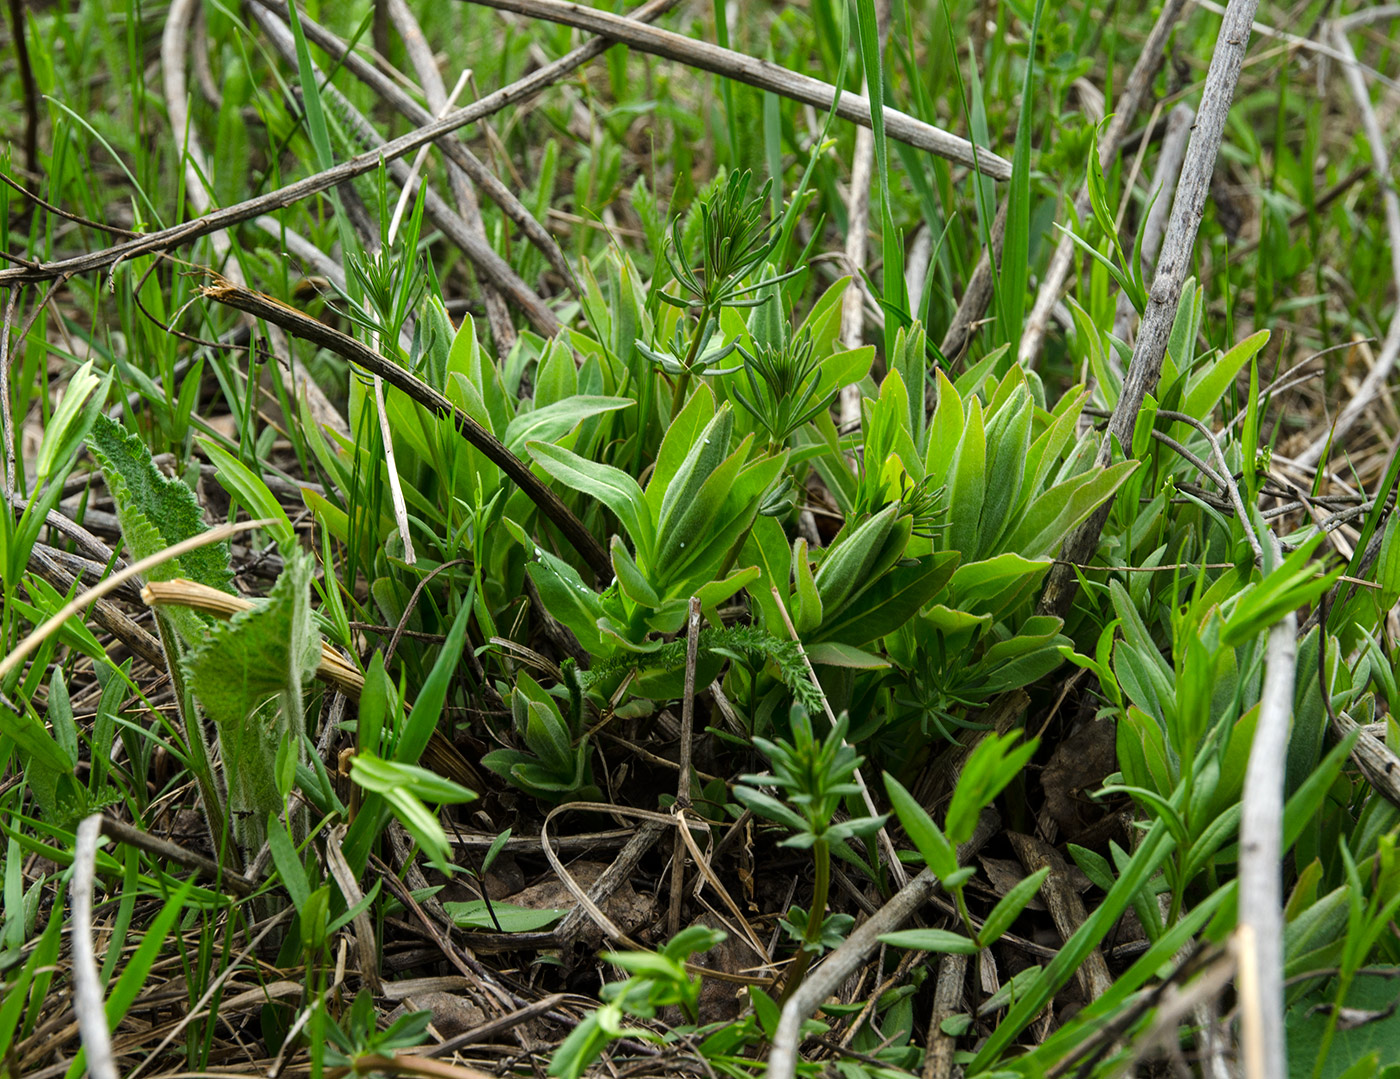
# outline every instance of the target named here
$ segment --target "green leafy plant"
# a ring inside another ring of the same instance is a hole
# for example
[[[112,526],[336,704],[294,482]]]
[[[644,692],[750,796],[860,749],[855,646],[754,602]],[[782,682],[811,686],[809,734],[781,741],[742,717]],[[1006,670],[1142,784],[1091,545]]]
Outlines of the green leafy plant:
[[[550,801],[579,800],[594,801],[601,797],[591,773],[591,746],[583,731],[581,690],[571,682],[567,720],[556,699],[523,671],[518,677],[510,700],[516,733],[526,746],[526,750],[502,749],[493,751],[482,758],[482,765],[505,779],[514,786]],[[577,680],[577,672],[568,675]]]
[[[981,813],[1014,780],[1034,754],[1039,743],[1034,738],[1016,745],[1020,734],[1013,732],[1003,735],[990,734],[982,738],[969,755],[956,784],[943,827],[939,827],[904,787],[888,773],[884,781],[897,816],[928,868],[955,900],[966,935],[938,929],[903,930],[882,935],[881,940],[894,946],[973,955],[992,944],[1009,929],[1039,889],[1048,873],[1048,868],[1033,873],[1008,890],[979,926],[973,918],[966,901],[966,885],[976,869],[959,865],[957,847],[971,839]]]
[[[845,741],[849,723],[843,715],[823,738],[817,737],[806,711],[795,706],[789,717],[792,740],[754,738],[754,745],[768,758],[772,773],[742,776],[745,785],[734,788],[734,797],[756,815],[782,825],[791,832],[780,845],[812,851],[816,879],[809,910],[793,909],[784,919],[785,928],[798,944],[798,954],[785,976],[782,1000],[786,1000],[801,983],[812,960],[841,941],[854,920],[847,915],[827,913],[833,850],[843,850],[847,839],[871,837],[884,823],[884,817],[861,816],[839,821],[834,818],[844,802],[861,791],[853,778],[863,759]],[[781,800],[759,789],[765,786],[775,787],[784,794]]]
[[[610,983],[603,990],[604,1004],[587,1016],[557,1048],[550,1061],[548,1074],[564,1079],[576,1079],[599,1057],[609,1043],[625,1036],[656,1040],[655,1035],[643,1028],[627,1028],[622,1025],[625,1016],[651,1020],[662,1007],[678,1007],[693,1023],[702,981],[686,971],[686,960],[692,954],[709,950],[727,938],[725,933],[702,926],[693,926],[680,932],[657,952],[604,952],[602,959],[632,973],[626,981]]]

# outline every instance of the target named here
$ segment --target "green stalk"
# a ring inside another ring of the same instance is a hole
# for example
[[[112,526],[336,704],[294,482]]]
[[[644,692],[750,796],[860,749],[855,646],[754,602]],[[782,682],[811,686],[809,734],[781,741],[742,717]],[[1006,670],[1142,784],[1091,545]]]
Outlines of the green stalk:
[[[813,847],[816,877],[811,905],[801,947],[784,983],[779,1005],[783,1005],[802,982],[820,943],[822,926],[824,922],[830,884],[830,849],[826,840],[818,838]]]
[[[695,333],[682,364],[683,370],[675,385],[671,407],[671,418],[673,422],[683,407],[691,376],[692,366],[697,358],[700,346],[712,315],[711,309],[707,307],[702,310],[702,314]]]
[[[167,615],[158,608],[153,608],[159,636],[164,651],[190,759],[190,766],[199,789],[214,852],[225,851],[231,867],[236,872],[242,865],[236,845],[224,843],[228,833],[223,808],[225,802],[212,766],[212,756],[194,700],[186,681],[184,671],[179,661],[182,649],[178,636]]]

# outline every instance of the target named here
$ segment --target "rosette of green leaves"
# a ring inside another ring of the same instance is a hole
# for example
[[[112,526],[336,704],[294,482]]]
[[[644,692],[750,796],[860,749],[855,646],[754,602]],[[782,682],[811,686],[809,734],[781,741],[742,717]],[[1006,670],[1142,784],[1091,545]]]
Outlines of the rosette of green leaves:
[[[847,798],[861,792],[853,778],[863,759],[844,739],[850,724],[844,714],[824,738],[817,738],[807,711],[794,705],[790,713],[791,740],[754,737],[754,746],[767,758],[772,771],[767,774],[741,776],[741,785],[734,789],[734,797],[756,815],[786,826],[791,833],[780,845],[808,850],[819,842],[834,843],[874,834],[886,818],[865,816],[838,822],[833,818]],[[783,801],[760,789],[773,786],[786,794]]]
[[[594,497],[611,509],[632,543],[632,550],[617,537],[610,546],[616,581],[604,594],[595,593],[567,563],[535,547],[538,558],[528,569],[548,608],[596,655],[643,647],[648,632],[674,633],[683,622],[689,597],[696,594],[706,608],[725,601],[758,576],[757,568],[732,569],[767,492],[780,475],[787,456],[756,454],[751,434],[733,448],[733,413],[727,404],[716,410],[709,388],[701,387],[667,430],[645,492],[628,473],[554,445],[532,442],[526,447],[537,463],[558,482]]]
[[[580,729],[581,719],[576,710],[579,702],[571,698],[571,722],[565,718],[556,699],[526,673],[518,674],[511,702],[514,727],[527,749],[500,749],[487,754],[481,760],[482,765],[499,775],[512,785],[548,801],[596,800],[602,796],[592,781],[589,741]]]

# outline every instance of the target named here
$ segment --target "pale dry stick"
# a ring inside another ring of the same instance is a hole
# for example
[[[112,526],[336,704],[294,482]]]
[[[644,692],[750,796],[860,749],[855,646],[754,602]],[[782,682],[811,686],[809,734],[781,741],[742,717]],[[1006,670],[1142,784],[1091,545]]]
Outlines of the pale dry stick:
[[[676,810],[681,813],[690,806],[692,747],[696,670],[698,662],[699,638],[701,622],[701,604],[699,598],[692,596],[689,602],[687,626],[687,651],[680,727]],[[677,828],[672,853],[671,893],[668,914],[669,936],[679,933],[684,893],[686,847],[684,838],[686,830],[683,825]]]
[[[1342,56],[1342,73],[1361,113],[1362,126],[1371,150],[1373,168],[1381,194],[1391,252],[1392,272],[1396,285],[1400,289],[1400,198],[1397,194],[1384,132],[1378,119],[1347,33],[1347,23],[1334,23],[1330,29],[1338,51]],[[1366,375],[1356,393],[1343,409],[1330,429],[1293,458],[1302,466],[1316,466],[1330,446],[1337,446],[1376,397],[1389,378],[1400,354],[1400,312],[1392,320],[1375,362]]]
[[[136,1079],[150,1062],[158,1059],[163,1050],[193,1022],[203,1016],[205,1007],[226,981],[255,950],[272,931],[295,912],[293,907],[289,907],[266,921],[261,930],[233,960],[225,965],[221,973],[211,981],[198,1001],[164,1036],[159,1044],[151,1051],[143,1056],[134,1069],[125,1078]]]
[[[396,527],[403,545],[403,560],[410,566],[416,565],[417,560],[411,534],[406,504],[402,489],[402,482],[398,474],[393,439],[393,434],[388,415],[382,376],[372,375],[372,387],[390,491],[391,501]],[[369,347],[377,352],[379,346],[379,335],[372,332],[369,336]]]
[[[1142,48],[1099,147],[1101,166],[1106,172],[1117,157],[1132,121],[1147,93],[1164,56],[1168,38],[1187,5],[1187,0],[1165,0],[1158,18]],[[1040,285],[1020,341],[1018,360],[1024,364],[1034,365],[1044,342],[1053,310],[1072,268],[1076,246],[1068,234],[1060,236]],[[1087,181],[1074,200],[1074,220],[1083,221],[1092,209]]]
[[[767,1079],[794,1079],[802,1025],[831,994],[864,963],[868,955],[878,946],[880,935],[897,930],[942,888],[935,876],[926,868],[913,878],[874,914],[854,930],[841,945],[810,971],[802,983],[784,1004],[768,1061]],[[1001,822],[996,811],[988,807],[979,818],[973,836],[956,850],[959,864],[967,864],[997,831]]]
[[[185,174],[185,196],[197,215],[209,213],[213,192],[206,186],[211,173],[211,166],[203,150],[196,125],[191,121],[187,106],[188,92],[185,71],[186,54],[189,50],[191,25],[199,5],[196,0],[172,0],[162,35],[160,55],[163,93],[172,134],[183,141],[182,161]],[[308,406],[318,420],[348,431],[338,411],[279,332],[275,332],[274,349],[280,355],[286,357],[296,391],[306,393]],[[231,241],[225,231],[210,234],[210,243],[221,271],[238,284],[246,284],[239,261],[232,257]]]
[[[581,293],[572,268],[552,236],[512,191],[459,138],[443,137],[436,144],[450,162],[460,169],[520,228],[523,235],[540,250],[574,295]],[[347,70],[414,124],[434,123],[434,116],[394,81],[350,49],[347,43],[301,12],[302,27],[307,37],[342,62]],[[679,0],[667,0],[662,4],[639,9],[632,17],[645,21],[655,17]],[[284,0],[256,0],[264,6],[286,19],[287,9]],[[464,215],[470,227],[470,218]]]
[[[352,909],[360,905],[364,897],[357,880],[343,852],[342,845],[347,829],[346,825],[338,824],[328,832],[325,847],[326,865],[348,906]],[[357,955],[360,965],[360,974],[370,989],[378,996],[382,991],[382,982],[379,974],[375,932],[367,909],[361,909],[352,920]]]
[[[1287,1074],[1285,1049],[1282,885],[1281,878],[1285,759],[1295,691],[1297,639],[1297,615],[1291,611],[1270,630],[1256,730],[1250,751],[1243,788],[1239,832],[1239,924],[1236,935],[1239,975],[1241,1028],[1246,1079],[1269,1079]],[[1276,560],[1281,558],[1277,538],[1268,534]]]
[[[632,48],[722,76],[827,111],[835,107],[837,115],[866,127],[872,124],[868,99],[845,92],[838,96],[835,88],[821,80],[706,42],[642,24],[639,20],[561,0],[474,0],[486,6],[585,30],[626,44]],[[884,109],[886,136],[973,169],[995,180],[1008,180],[1012,169],[1005,159],[979,146],[975,153],[971,142],[897,110]]]
[[[211,194],[206,187],[206,179],[210,174],[210,165],[203,151],[196,127],[191,122],[187,106],[188,91],[185,72],[186,55],[189,48],[191,27],[198,4],[197,0],[171,0],[162,34],[160,53],[162,85],[169,123],[174,137],[183,141],[182,163],[185,175],[185,196],[197,214],[206,214],[211,204]],[[230,264],[231,243],[226,233],[216,233],[209,239],[219,265],[230,263],[224,271],[229,278],[243,284],[241,269],[234,259]]]
[[[94,1079],[119,1079],[112,1048],[111,1036],[105,1011],[102,986],[94,952],[92,916],[98,840],[100,835],[102,816],[98,813],[86,817],[78,826],[73,861],[71,949],[73,972],[73,1005],[86,1057],[87,1074]]]
[[[866,261],[868,239],[872,180],[874,169],[874,138],[872,128],[860,127],[856,133],[851,173],[847,228],[844,252],[848,271],[852,278],[842,299],[841,338],[845,348],[852,349],[860,347],[864,338],[865,284],[861,277]],[[852,384],[840,390],[838,413],[841,427],[854,429],[861,420],[861,393],[858,385]],[[875,12],[879,53],[883,55],[889,33],[890,15],[890,0],[875,0]],[[862,96],[869,94],[868,77],[862,77]]]
[[[928,1045],[922,1071],[922,1079],[952,1079],[956,1046],[956,1039],[942,1031],[942,1022],[961,1011],[964,1002],[967,961],[967,956],[955,953],[941,955],[938,967],[933,1004],[928,1026]]]
[[[1150,207],[1142,232],[1141,247],[1131,255],[1141,266],[1145,277],[1150,274],[1162,242],[1195,114],[1190,106],[1180,102],[1169,112],[1155,172],[1149,190]],[[1126,293],[1120,292],[1117,298],[1113,334],[1131,345],[1131,336],[1137,321],[1137,313]],[[1111,362],[1117,365],[1116,356],[1111,356]]]
[[[259,215],[287,207],[378,168],[381,162],[395,160],[452,132],[534,96],[609,49],[613,41],[597,37],[539,69],[432,124],[426,125],[323,171],[264,194],[171,227],[132,238],[107,248],[45,263],[28,263],[0,270],[0,287],[9,287],[17,283],[54,279],[73,274],[107,270],[133,257],[185,246],[204,236],[226,229]],[[672,6],[675,0],[648,0],[630,18],[650,18]]]
[[[4,494],[7,500],[13,496],[16,490],[17,471],[13,421],[10,397],[10,366],[9,341],[16,308],[22,287],[11,288],[6,299],[3,321],[0,325],[0,436],[4,442]]]
[[[1146,392],[1156,387],[1205,206],[1215,163],[1249,39],[1249,28],[1259,0],[1231,0],[1221,27],[1203,89],[1156,273],[1149,291],[1147,307],[1120,395],[1100,445],[1095,464],[1102,469],[1110,464],[1114,445],[1131,446],[1131,436]],[[1091,560],[1114,501],[1111,497],[1067,537],[1060,555],[1066,563],[1083,564]],[[1065,615],[1077,590],[1075,571],[1057,563],[1049,575],[1037,608],[1041,614]]]
[[[469,78],[469,69],[463,70],[452,93],[448,95],[431,49],[415,16],[405,0],[388,0],[388,16],[396,27],[424,94],[429,111],[440,116],[448,111]],[[469,230],[484,242],[488,242],[478,200],[467,173],[448,154],[444,145],[457,140],[443,140],[444,154],[448,157],[447,180],[459,213]],[[486,286],[483,291],[487,317],[498,352],[503,355],[509,352],[517,337],[504,300],[492,286]]]
[[[837,720],[789,614],[784,600],[775,585],[770,590],[792,641],[797,645],[811,682],[819,694],[829,723],[835,728]],[[888,862],[891,875],[897,885],[902,889],[910,880],[898,856],[887,828],[882,825],[877,833]],[[859,767],[852,773],[868,814],[873,817],[881,817]],[[849,749],[849,743],[842,743]]]
[[[275,522],[271,519],[259,519],[219,526],[189,538],[134,563],[106,578],[92,588],[74,598],[23,640],[0,662],[0,680],[16,669],[35,650],[58,630],[68,618],[83,611],[88,605],[118,589],[123,584],[152,568],[201,547],[220,542],[241,533],[269,526]]]

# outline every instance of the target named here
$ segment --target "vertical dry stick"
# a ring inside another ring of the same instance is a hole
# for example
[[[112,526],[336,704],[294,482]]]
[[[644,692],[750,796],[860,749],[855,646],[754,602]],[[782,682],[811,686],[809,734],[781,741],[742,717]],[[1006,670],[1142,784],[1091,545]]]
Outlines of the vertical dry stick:
[[[1106,170],[1111,166],[1163,59],[1168,37],[1186,6],[1186,0],[1167,0],[1140,53],[1100,145],[1100,164]],[[1020,341],[1019,358],[1023,364],[1033,365],[1043,344],[1053,309],[1073,264],[1075,245],[1069,235],[1062,235],[1056,246],[1039,289]],[[1076,195],[1073,214],[1077,220],[1083,220],[1091,210],[1087,182]],[[1243,31],[1247,40],[1249,25],[1247,21]]]
[[[430,47],[413,12],[405,0],[388,0],[388,14],[398,31],[417,76],[429,110],[439,117],[448,110],[448,96]],[[477,197],[465,172],[450,160],[447,167],[448,181],[459,211],[469,230],[485,243],[487,239]],[[514,343],[516,334],[504,300],[495,288],[487,284],[483,289],[488,320],[499,356],[504,356]]]
[[[1342,56],[1342,72],[1361,112],[1362,125],[1371,149],[1373,170],[1380,188],[1391,249],[1392,271],[1396,284],[1400,289],[1400,198],[1397,194],[1383,130],[1370,100],[1369,92],[1347,33],[1351,19],[1332,24],[1331,31],[1337,49]],[[1326,432],[1294,458],[1298,464],[1306,467],[1318,464],[1330,444],[1336,446],[1349,431],[1361,414],[1375,399],[1379,391],[1385,384],[1400,354],[1400,313],[1396,313],[1392,321],[1375,362],[1355,394],[1338,417],[1330,432]]]
[[[1189,273],[1193,251],[1234,90],[1239,77],[1258,0],[1231,0],[1224,16],[1207,76],[1154,280],[1149,291],[1148,305],[1123,387],[1098,451],[1097,465],[1104,468],[1110,463],[1115,442],[1121,447],[1131,446],[1131,436],[1145,393],[1156,386],[1185,279]],[[1039,604],[1039,613],[1061,615],[1067,611],[1077,589],[1076,566],[1089,562],[1113,504],[1110,498],[1065,540],[1060,559],[1051,571]]]
[[[1296,665],[1296,615],[1292,611],[1270,631],[1257,729],[1252,743],[1243,790],[1240,826],[1239,897],[1240,922],[1236,935],[1238,953],[1241,1029],[1246,1079],[1265,1079],[1286,1075],[1283,984],[1283,926],[1281,873],[1284,794],[1283,769],[1293,705]]]
[[[1190,106],[1180,102],[1169,114],[1156,171],[1149,190],[1150,208],[1142,233],[1141,248],[1131,256],[1141,264],[1145,277],[1152,272],[1167,224],[1175,191],[1195,114]],[[1137,319],[1137,313],[1126,293],[1120,292],[1117,299],[1113,334],[1129,344]]]
[[[93,945],[92,909],[96,870],[95,863],[103,816],[96,812],[80,822],[77,830],[73,865],[72,916],[73,921],[71,939],[74,985],[73,1005],[86,1058],[87,1074],[94,1079],[118,1079],[104,1003],[102,986]]]
[[[4,441],[4,494],[7,502],[16,490],[16,457],[13,421],[10,397],[10,367],[9,342],[21,286],[10,289],[6,302],[3,322],[0,326],[0,435]]]
[[[171,0],[162,34],[160,54],[163,91],[173,137],[184,145],[182,158],[185,176],[186,197],[197,215],[206,213],[211,205],[210,193],[206,187],[206,178],[211,175],[209,163],[203,152],[196,128],[192,124],[187,107],[188,92],[185,74],[185,60],[193,18],[197,5],[196,0]],[[209,238],[222,272],[237,283],[244,284],[240,268],[235,261],[223,270],[232,246],[226,233],[218,233]]]
[[[962,1009],[965,990],[967,956],[954,953],[942,955],[939,962],[933,1005],[929,1021],[927,1050],[922,1071],[922,1079],[952,1079],[956,1039],[942,1032],[941,1023]]]
[[[861,127],[857,129],[852,166],[845,254],[847,270],[853,277],[843,296],[841,339],[847,349],[859,348],[863,341],[866,290],[861,274],[866,262],[872,180],[874,163],[874,139],[872,129]],[[839,419],[842,430],[855,429],[861,420],[860,391],[857,385],[842,387],[839,400]],[[890,0],[875,0],[878,48],[882,56],[889,35]],[[862,81],[862,96],[869,96],[868,74]]]
[[[701,626],[701,604],[699,598],[692,596],[689,602],[687,637],[687,652],[678,753],[679,773],[676,802],[677,812],[690,807],[690,792],[694,704],[699,635]],[[680,818],[673,847],[670,904],[668,915],[668,927],[670,937],[679,932],[683,901],[685,860],[684,819]]]

